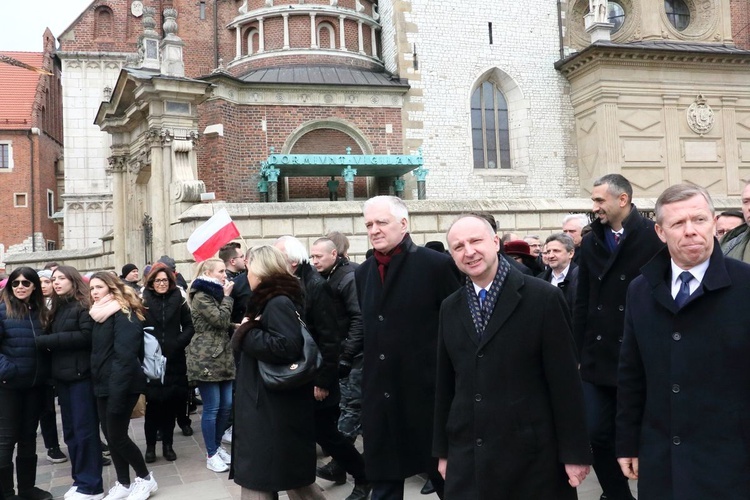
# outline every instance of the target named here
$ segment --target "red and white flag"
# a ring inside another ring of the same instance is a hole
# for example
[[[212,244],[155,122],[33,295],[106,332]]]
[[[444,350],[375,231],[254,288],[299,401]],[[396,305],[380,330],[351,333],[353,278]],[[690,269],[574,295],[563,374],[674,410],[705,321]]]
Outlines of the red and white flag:
[[[187,249],[193,256],[196,262],[200,262],[212,257],[216,254],[221,247],[241,234],[232,220],[226,209],[222,208],[203,224],[192,233],[187,242]]]

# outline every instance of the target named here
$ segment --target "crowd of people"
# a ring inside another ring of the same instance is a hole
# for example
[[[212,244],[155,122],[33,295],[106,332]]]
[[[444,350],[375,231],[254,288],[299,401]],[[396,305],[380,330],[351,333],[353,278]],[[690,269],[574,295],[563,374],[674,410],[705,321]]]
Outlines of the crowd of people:
[[[226,244],[215,257],[198,263],[189,286],[166,255],[143,271],[127,263],[120,274],[102,271],[82,275],[73,267],[51,263],[42,271],[20,266],[7,277],[0,304],[0,486],[2,498],[46,500],[53,497],[35,485],[37,427],[40,423],[51,463],[70,459],[72,483],[65,500],[145,500],[159,488],[148,464],[157,461],[157,441],[165,461],[178,460],[173,446],[175,425],[190,436],[190,408],[196,386],[202,400],[201,428],[208,470],[228,473],[242,488],[242,500],[273,500],[283,490],[293,499],[324,499],[315,476],[342,485],[351,474],[355,485],[347,500],[402,500],[405,478],[422,473],[430,478],[424,489],[450,499],[572,499],[593,465],[606,500],[633,500],[627,479],[639,479],[640,498],[750,498],[750,460],[741,412],[750,405],[750,378],[740,373],[750,349],[750,321],[742,320],[746,283],[735,278],[750,275],[747,222],[750,218],[750,186],[745,188],[742,211],[716,215],[707,191],[694,185],[673,185],[657,199],[654,223],[633,206],[631,184],[618,173],[599,178],[592,187],[593,217],[574,213],[561,220],[561,230],[548,236],[504,234],[501,239],[491,213],[468,213],[457,217],[446,232],[447,252],[441,241],[419,246],[410,238],[407,206],[397,197],[379,196],[364,202],[363,214],[372,254],[360,265],[349,260],[347,236],[335,231],[318,239],[308,249],[293,235],[243,251],[239,243]],[[309,332],[323,361],[310,382],[283,390],[267,386],[260,375],[260,364],[293,365],[303,354],[305,329]],[[156,338],[167,361],[162,379],[148,379],[143,372],[144,327]],[[133,409],[145,395],[145,453],[127,435]],[[58,399],[68,457],[60,449],[55,426],[54,394]],[[104,495],[104,451],[111,457],[117,480]],[[712,335],[701,329],[718,309],[738,320],[712,326]],[[316,470],[316,443],[332,459]],[[364,454],[354,446],[358,435],[363,435]]]

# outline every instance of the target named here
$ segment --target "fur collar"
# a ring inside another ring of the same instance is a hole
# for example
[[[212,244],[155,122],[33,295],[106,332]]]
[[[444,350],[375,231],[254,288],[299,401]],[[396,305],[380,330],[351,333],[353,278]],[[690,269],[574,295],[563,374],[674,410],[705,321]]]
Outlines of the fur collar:
[[[196,292],[200,291],[209,295],[219,302],[223,301],[224,291],[222,285],[217,280],[201,276],[194,279],[190,287],[190,296],[193,297]]]

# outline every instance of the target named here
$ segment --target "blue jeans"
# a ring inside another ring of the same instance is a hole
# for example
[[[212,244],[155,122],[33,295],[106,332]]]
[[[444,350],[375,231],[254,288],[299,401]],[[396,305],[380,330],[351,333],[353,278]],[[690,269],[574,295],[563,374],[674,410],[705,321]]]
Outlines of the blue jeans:
[[[198,386],[203,403],[203,411],[201,421],[201,428],[208,456],[213,456],[217,451],[221,444],[221,438],[228,425],[232,404],[232,380],[217,382],[198,382]]]

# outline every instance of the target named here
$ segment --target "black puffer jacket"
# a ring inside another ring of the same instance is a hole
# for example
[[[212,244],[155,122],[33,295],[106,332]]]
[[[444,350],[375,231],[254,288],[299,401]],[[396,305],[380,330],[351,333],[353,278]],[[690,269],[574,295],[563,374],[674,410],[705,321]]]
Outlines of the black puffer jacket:
[[[173,289],[164,294],[159,294],[152,290],[146,288],[143,295],[144,303],[147,308],[145,325],[154,327],[153,335],[158,339],[162,349],[162,354],[167,358],[166,371],[163,385],[159,380],[148,380],[146,390],[146,396],[150,399],[163,399],[176,398],[183,394],[187,395],[188,388],[186,359],[185,350],[193,336],[194,329],[189,305],[178,288]]]
[[[129,318],[123,311],[118,311],[101,323],[94,322],[92,338],[92,350],[91,359],[92,379],[95,397],[108,397],[107,412],[115,414],[129,413],[133,409],[128,407],[127,401],[130,394],[140,394],[145,391],[146,379],[141,367],[140,357],[143,351],[143,324],[133,312]]]
[[[88,309],[84,307],[72,295],[62,299],[46,332],[36,338],[37,347],[43,351],[51,352],[51,375],[53,379],[64,382],[73,382],[91,377],[91,352],[93,321],[89,314]]]
[[[35,336],[43,334],[38,312],[30,309],[28,315],[22,318],[8,318],[5,302],[0,302],[0,379],[3,388],[18,389],[26,389],[44,384],[49,376],[47,359],[35,346]]]
[[[336,305],[336,317],[342,342],[340,357],[351,364],[354,358],[362,353],[363,347],[363,330],[362,315],[359,304],[354,277],[355,267],[346,259],[340,256],[330,271],[322,274],[327,280],[333,292]]]

